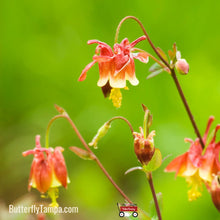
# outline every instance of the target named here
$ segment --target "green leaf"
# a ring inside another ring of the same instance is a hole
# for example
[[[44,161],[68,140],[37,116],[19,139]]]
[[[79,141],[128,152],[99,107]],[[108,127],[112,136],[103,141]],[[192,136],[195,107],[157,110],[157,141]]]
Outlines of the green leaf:
[[[149,69],[149,72],[156,72],[154,71],[158,70],[162,68],[158,63],[154,63]]]
[[[164,69],[160,69],[158,70],[157,70],[153,72],[149,75],[148,74],[147,79],[149,79],[154,77],[158,75],[164,71]]]
[[[150,202],[149,209],[151,218],[153,219],[151,220],[158,220],[157,212],[156,209],[154,201],[154,200],[153,198]],[[162,193],[160,192],[156,194],[156,195],[158,202],[160,210],[161,212],[163,207],[163,202]]]
[[[95,158],[95,156],[86,150],[76,147],[69,147],[71,151],[73,151],[76,155],[85,160],[94,160]]]
[[[174,55],[176,55],[177,49],[176,43],[174,43],[173,46],[173,51]]]
[[[157,148],[156,148],[153,156],[151,160],[148,164],[143,166],[145,172],[151,172],[157,169],[161,166],[162,162],[162,156],[160,150]]]
[[[158,46],[157,50],[158,52],[162,57],[165,61],[169,62],[168,58],[164,51],[160,48]]]
[[[137,166],[139,167],[133,167],[129,169],[125,172],[125,175],[127,175],[127,174],[136,170],[143,170],[143,167]]]

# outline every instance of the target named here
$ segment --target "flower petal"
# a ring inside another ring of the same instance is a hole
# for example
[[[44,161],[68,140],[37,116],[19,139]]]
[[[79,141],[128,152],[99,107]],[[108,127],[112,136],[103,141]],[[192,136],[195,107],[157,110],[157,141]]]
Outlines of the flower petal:
[[[127,80],[134,86],[138,85],[139,83],[138,79],[136,78],[135,71],[134,63],[133,59],[130,59],[130,63],[126,66],[125,71],[125,76],[126,80]]]
[[[112,60],[114,58],[107,56],[102,56],[94,55],[93,58],[94,61],[99,62],[108,62]]]
[[[35,140],[36,144],[36,148],[41,148],[40,139],[40,135],[36,135]]]
[[[90,40],[86,43],[90,45],[91,44],[97,43],[98,44],[111,49],[111,47],[107,44],[101,41],[97,40]]]
[[[35,165],[36,161],[34,159],[31,166],[31,169],[28,182],[28,191],[30,191],[32,186],[35,185],[34,176],[33,177],[33,172]]]
[[[177,175],[180,169],[180,167],[184,165],[186,161],[186,156],[187,158],[188,153],[184,153],[184,154],[177,157],[169,163],[167,167],[166,167],[164,171],[167,172],[176,172],[176,176]]]
[[[215,155],[215,160],[218,171],[220,172],[220,157],[219,159],[220,155],[220,142],[218,142],[215,146],[215,153],[214,151]]]
[[[193,140],[189,138],[185,138],[184,141],[186,142],[188,142],[192,144],[195,142]]]
[[[132,53],[133,57],[134,58],[139,60],[144,63],[148,63],[149,62],[149,58],[148,53],[144,52],[140,52],[138,53]]]
[[[115,77],[115,73],[113,72],[111,72],[110,77],[110,78],[109,82],[111,87],[114,88],[124,88],[126,85],[125,71],[123,70],[119,72],[118,72],[116,76]]]
[[[220,128],[220,124],[218,124],[215,129],[213,137],[211,141],[211,143],[215,142],[217,132]]]
[[[205,133],[203,138],[203,142],[206,143],[207,138],[209,130],[210,130],[211,125],[214,120],[214,116],[210,116],[208,121]]]
[[[114,69],[114,65],[113,61],[111,62],[103,62],[99,63],[99,73],[100,77],[97,84],[100,88],[101,87],[105,86],[109,79],[111,74],[113,75]]]
[[[214,153],[214,149],[212,145],[209,145],[206,150],[205,154],[202,160],[202,164],[200,168],[199,169],[199,176],[204,180],[211,183],[213,178],[212,175],[212,173],[214,162],[215,157]]]
[[[93,61],[87,65],[83,70],[78,80],[79,81],[84,81],[86,79],[87,73],[87,71],[98,61]]]
[[[126,67],[130,61],[130,59],[128,55],[121,54],[117,54],[114,58],[115,66],[115,75],[116,75]]]
[[[187,177],[192,176],[197,172],[198,168],[193,165],[193,164],[189,158],[189,155],[186,159],[185,164],[187,166],[184,166],[180,167],[180,169],[178,173],[179,176]]]
[[[200,167],[201,166],[202,152],[202,148],[198,139],[191,145],[191,146],[188,152],[189,153],[188,155],[189,159],[194,166],[196,167]]]
[[[52,168],[52,164],[48,163],[48,161],[43,159],[42,160],[38,160],[34,165],[33,170],[34,179],[35,181],[36,187],[41,193],[45,193],[49,188],[51,184],[52,180],[52,175],[53,173]]]
[[[53,156],[53,161],[54,171],[57,178],[60,183],[66,188],[67,186],[67,171],[65,162],[64,158],[62,154],[63,148],[61,147],[56,147],[55,149],[52,158]]]
[[[96,43],[100,46],[98,47],[101,51],[101,55],[106,55],[113,56],[112,48],[107,44],[98,40],[90,40],[86,43],[88,44],[92,44]]]
[[[141,41],[145,40],[146,38],[146,36],[145,35],[140,37],[134,41],[130,43],[131,48],[135,46],[135,45]]]

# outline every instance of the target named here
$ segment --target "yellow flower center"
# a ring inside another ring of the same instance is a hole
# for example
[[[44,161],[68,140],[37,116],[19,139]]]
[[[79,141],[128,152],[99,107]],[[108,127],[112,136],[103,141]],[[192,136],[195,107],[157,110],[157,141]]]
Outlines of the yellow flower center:
[[[111,91],[109,99],[112,100],[113,104],[116,108],[119,108],[121,105],[122,98],[122,94],[120,90],[120,88],[112,88]]]
[[[188,191],[188,197],[189,201],[191,201],[195,200],[202,195],[201,192],[203,190],[202,185],[202,180],[199,176],[198,171],[192,176],[188,177],[186,177],[187,184],[188,182],[188,186],[190,189]]]

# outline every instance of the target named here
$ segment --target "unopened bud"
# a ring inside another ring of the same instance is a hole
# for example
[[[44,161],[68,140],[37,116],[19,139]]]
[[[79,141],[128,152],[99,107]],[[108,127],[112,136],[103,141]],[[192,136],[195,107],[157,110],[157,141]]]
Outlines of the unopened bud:
[[[108,123],[106,123],[100,128],[99,129],[97,133],[93,139],[92,142],[89,143],[89,146],[94,146],[94,148],[97,148],[98,141],[103,137],[105,136],[111,126],[110,123],[106,122]]]
[[[138,159],[142,165],[147,165],[151,160],[154,154],[155,150],[154,144],[153,137],[155,133],[155,131],[152,131],[148,137],[149,138],[145,139],[142,133],[138,133],[134,132],[135,139],[134,140],[134,150],[136,155]]]
[[[175,66],[177,70],[180,74],[185,75],[189,72],[189,65],[185,59],[178,59],[175,65]]]

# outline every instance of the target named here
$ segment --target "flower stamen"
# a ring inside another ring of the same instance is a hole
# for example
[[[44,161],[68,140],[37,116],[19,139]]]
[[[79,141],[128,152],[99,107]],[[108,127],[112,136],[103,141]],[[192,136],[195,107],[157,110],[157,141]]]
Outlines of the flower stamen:
[[[120,88],[112,88],[110,94],[109,99],[112,100],[113,105],[117,108],[119,108],[121,106],[122,98],[122,94],[120,90]]]

